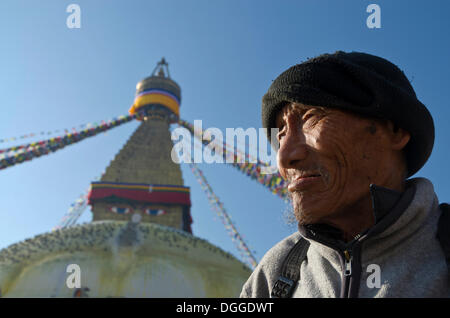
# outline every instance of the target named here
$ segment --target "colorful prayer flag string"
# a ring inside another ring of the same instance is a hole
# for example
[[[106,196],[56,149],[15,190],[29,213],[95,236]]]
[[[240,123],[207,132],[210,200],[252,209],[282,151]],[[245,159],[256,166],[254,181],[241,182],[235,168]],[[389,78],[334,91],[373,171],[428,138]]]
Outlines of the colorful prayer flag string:
[[[90,128],[93,126],[97,126],[99,125],[95,122],[96,123],[91,123],[83,124],[73,127],[69,130],[70,129],[58,129],[50,131],[42,131],[38,133],[33,133],[25,134],[20,136],[7,138],[0,139],[0,143],[4,143],[16,141],[30,138],[40,136],[47,136],[57,134],[62,132],[67,133],[70,131],[77,131],[77,126],[79,128],[78,129],[83,128]]]
[[[108,122],[102,122],[101,124],[94,127],[85,129],[79,132],[75,131],[61,136],[52,138],[34,143],[23,145],[24,152],[17,152],[0,160],[0,170],[25,162],[61,149],[67,146],[78,142],[86,138],[94,136],[102,132],[105,132],[113,128],[128,122],[138,117],[139,113],[134,115],[120,116],[116,119]],[[2,150],[5,152],[10,148]]]
[[[286,181],[282,177],[279,172],[271,174],[262,174],[262,167],[269,167],[270,165],[257,159],[252,158],[247,154],[239,150],[235,150],[224,142],[215,149],[223,149],[222,154],[224,154],[228,160],[224,162],[231,165],[252,179],[258,182],[269,189],[273,193],[277,195],[285,201],[289,200]],[[188,122],[180,119],[179,121],[179,125],[189,130],[192,135],[196,136],[194,133],[194,126]],[[204,144],[211,147],[219,144],[212,141],[206,140],[199,140]],[[242,164],[242,158],[247,158]],[[256,163],[249,162],[251,161],[256,161]]]
[[[56,226],[51,230],[53,231],[61,229],[68,227],[73,226],[85,210],[87,207],[87,198],[89,191],[89,189],[79,197],[75,202],[70,205],[70,207],[57,226]]]
[[[211,207],[216,213],[219,217],[224,225],[228,233],[241,255],[254,270],[258,262],[248,247],[243,238],[239,233],[231,218],[224,208],[223,204],[215,194],[206,179],[202,171],[198,168],[196,164],[190,162],[191,169],[200,185],[202,189],[206,193]]]
[[[88,205],[88,196],[91,189],[91,185],[86,189],[86,190],[75,202],[71,204],[67,212],[56,226],[51,230],[53,231],[67,227],[75,225],[75,224],[82,214],[86,209]],[[106,171],[104,170],[99,177],[94,178],[95,181],[99,181],[102,178]]]

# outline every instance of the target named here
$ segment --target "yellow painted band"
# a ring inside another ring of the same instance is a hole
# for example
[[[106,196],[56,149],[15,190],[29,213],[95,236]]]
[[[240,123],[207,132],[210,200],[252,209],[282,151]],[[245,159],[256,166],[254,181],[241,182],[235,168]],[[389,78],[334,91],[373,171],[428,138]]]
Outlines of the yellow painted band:
[[[179,105],[177,101],[167,96],[161,94],[155,93],[151,94],[148,94],[140,96],[135,99],[134,103],[130,109],[130,111],[129,109],[130,114],[134,114],[137,110],[139,108],[142,106],[149,104],[160,104],[165,106],[168,108],[178,116],[179,116]]]

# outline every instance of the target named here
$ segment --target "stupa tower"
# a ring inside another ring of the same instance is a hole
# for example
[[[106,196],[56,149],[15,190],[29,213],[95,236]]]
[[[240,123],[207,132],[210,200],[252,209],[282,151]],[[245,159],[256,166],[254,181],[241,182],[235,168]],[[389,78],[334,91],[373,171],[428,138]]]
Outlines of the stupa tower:
[[[171,151],[173,147],[169,128],[170,124],[178,122],[181,97],[181,90],[177,83],[171,79],[169,73],[168,64],[163,57],[153,71],[151,75],[138,83],[134,103],[128,112],[132,114],[137,114],[141,124],[120,151],[111,162],[99,182],[92,182],[89,197],[89,203],[92,207],[93,221],[109,220],[147,222],[156,223],[180,229],[191,233],[190,198],[189,188],[184,186],[181,170],[179,164],[174,163],[171,158]]]
[[[174,297],[178,298],[195,297],[212,297],[219,298],[238,297],[243,285],[251,273],[248,267],[233,256],[203,239],[191,235],[190,200],[189,188],[184,186],[180,166],[172,161],[171,152],[173,146],[169,129],[171,124],[179,121],[180,87],[170,78],[166,61],[162,59],[149,77],[138,83],[136,97],[129,113],[137,115],[140,124],[124,146],[110,163],[100,181],[92,182],[89,200],[93,214],[93,222],[66,227],[30,238],[0,250],[0,297]],[[72,280],[68,265],[76,265],[80,268],[79,286],[70,286],[67,282]]]

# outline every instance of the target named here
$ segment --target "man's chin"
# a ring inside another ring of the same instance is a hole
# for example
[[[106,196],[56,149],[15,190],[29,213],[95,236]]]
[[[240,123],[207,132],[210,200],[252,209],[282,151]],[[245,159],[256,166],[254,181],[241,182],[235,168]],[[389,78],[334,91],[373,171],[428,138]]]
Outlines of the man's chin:
[[[293,209],[294,215],[299,225],[312,224],[319,223],[322,218],[320,214],[320,209],[317,209],[317,205],[311,206],[307,204],[302,203],[297,200],[293,200]]]
[[[313,216],[302,213],[295,212],[295,216],[299,225],[303,225],[319,223],[319,219]]]

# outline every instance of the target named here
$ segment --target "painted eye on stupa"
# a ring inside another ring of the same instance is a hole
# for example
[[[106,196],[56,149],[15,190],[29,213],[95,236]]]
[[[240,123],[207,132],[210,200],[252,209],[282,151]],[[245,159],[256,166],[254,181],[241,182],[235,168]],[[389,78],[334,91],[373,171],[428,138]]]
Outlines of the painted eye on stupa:
[[[145,209],[145,213],[148,215],[152,215],[157,216],[162,215],[167,213],[167,212],[161,209]]]
[[[122,207],[112,206],[111,208],[110,206],[110,211],[114,213],[121,214],[127,214],[131,213],[131,208],[126,207]]]

